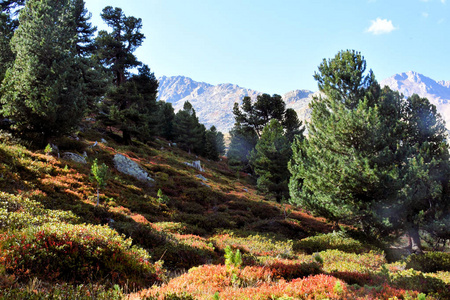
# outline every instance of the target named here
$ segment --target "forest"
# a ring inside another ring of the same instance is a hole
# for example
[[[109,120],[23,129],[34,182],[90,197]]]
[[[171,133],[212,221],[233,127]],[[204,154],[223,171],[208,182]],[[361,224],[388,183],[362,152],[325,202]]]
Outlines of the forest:
[[[170,103],[157,100],[159,82],[149,67],[138,60],[134,53],[144,40],[142,20],[125,14],[121,8],[105,7],[100,15],[109,29],[97,31],[83,0],[9,0],[1,2],[0,39],[0,299],[416,299],[450,299],[450,257],[447,243],[450,236],[450,160],[445,123],[429,101],[416,95],[407,97],[379,84],[362,54],[354,50],[341,50],[332,58],[324,58],[314,76],[320,92],[310,105],[312,118],[304,125],[279,95],[262,94],[253,99],[245,97],[233,107],[235,123],[227,143],[224,134],[200,123],[193,105],[188,102],[176,113]],[[119,159],[135,172],[121,172]]]

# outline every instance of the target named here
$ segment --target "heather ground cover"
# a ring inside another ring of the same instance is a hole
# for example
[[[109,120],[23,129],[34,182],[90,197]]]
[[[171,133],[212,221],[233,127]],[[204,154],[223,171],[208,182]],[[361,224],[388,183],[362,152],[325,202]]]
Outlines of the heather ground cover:
[[[71,162],[40,150],[31,150],[3,134],[0,146],[0,299],[281,299],[450,299],[448,255],[431,251],[422,256],[388,263],[382,247],[359,239],[344,225],[337,227],[298,208],[269,201],[256,191],[252,177],[228,169],[225,161],[211,162],[187,153],[161,139],[145,144],[137,142],[130,146],[119,145],[108,135],[86,125],[85,131],[78,134],[80,140],[66,139],[60,142],[63,149],[79,153],[86,151],[88,164]],[[112,158],[118,152],[141,165],[155,181],[154,187],[144,184],[130,176],[121,174],[114,169]],[[100,192],[100,206],[96,206],[96,185],[90,178],[90,166],[94,159],[107,165],[111,173],[104,188]],[[232,264],[225,258],[227,251],[239,251],[242,263]],[[201,173],[183,163],[200,160],[205,170]],[[93,146],[102,137],[108,141]],[[207,181],[197,178],[200,173]]]

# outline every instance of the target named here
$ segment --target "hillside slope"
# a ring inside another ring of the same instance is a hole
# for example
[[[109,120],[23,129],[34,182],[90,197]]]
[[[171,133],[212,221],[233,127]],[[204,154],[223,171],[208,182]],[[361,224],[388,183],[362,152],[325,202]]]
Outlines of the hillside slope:
[[[354,239],[358,234],[350,229],[333,233],[331,224],[289,205],[281,205],[266,199],[255,190],[253,177],[229,170],[225,160],[213,162],[187,154],[168,141],[157,139],[147,145],[134,141],[134,145],[125,146],[115,142],[116,135],[86,121],[76,137],[69,137],[54,141],[59,146],[59,153],[46,154],[43,150],[31,150],[21,146],[5,133],[0,134],[0,299],[211,299],[215,293],[221,299],[285,299],[289,297],[315,299],[387,299],[391,297],[417,297],[420,292],[430,293],[429,299],[435,299],[431,293],[446,295],[450,278],[448,273],[425,274],[418,271],[404,272],[405,262],[388,264],[382,252],[374,246]],[[134,162],[155,181],[143,182],[116,170],[114,160],[117,153]],[[106,164],[110,171],[106,187],[100,190],[100,205],[96,207],[96,186],[90,175],[90,167],[94,159]],[[87,155],[86,164],[61,158],[68,151]],[[200,160],[202,171],[187,164]]]

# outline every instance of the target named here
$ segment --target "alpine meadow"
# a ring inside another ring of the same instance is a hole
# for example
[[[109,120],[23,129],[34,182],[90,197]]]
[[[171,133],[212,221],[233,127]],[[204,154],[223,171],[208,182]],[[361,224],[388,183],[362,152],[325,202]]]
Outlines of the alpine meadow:
[[[295,90],[284,95],[264,93],[230,84],[207,84],[183,76],[157,77],[149,59],[154,53],[142,54],[144,42],[173,27],[180,33],[178,53],[188,53],[193,45],[182,43],[187,36],[211,51],[231,56],[237,64],[247,64],[230,49],[215,41],[215,37],[199,38],[207,26],[190,36],[189,24],[175,21],[178,7],[186,8],[184,1],[150,1],[156,12],[146,12],[147,6],[140,7],[150,21],[168,19],[163,28],[155,26],[152,36],[145,37],[145,19],[129,15],[137,12],[124,2],[123,8],[106,5],[97,18],[87,10],[90,0],[0,0],[0,299],[84,299],[213,300],[376,299],[450,299],[450,158],[446,120],[450,102],[450,81],[435,81],[413,71],[379,81],[360,50],[337,50],[332,57],[324,57],[312,75],[319,91]],[[405,29],[378,18],[363,34],[376,36]],[[186,58],[200,70],[202,60],[217,74],[227,70],[203,56]],[[286,47],[263,41],[251,51],[283,50],[288,57]],[[216,9],[198,23],[214,26],[219,20]],[[255,13],[247,14],[250,22],[271,0],[254,4]],[[172,6],[174,16],[157,14],[167,5]],[[263,74],[276,80],[292,69],[288,68],[276,74]],[[246,4],[232,4],[234,13],[239,16]],[[161,43],[175,65],[178,58]],[[252,29],[241,30],[250,41]],[[435,6],[439,1],[419,1]],[[290,6],[286,0],[275,8]],[[222,4],[202,3],[209,8]],[[219,34],[224,41],[233,35]],[[259,69],[249,68],[257,78]],[[236,28],[231,18],[228,30]],[[238,48],[246,53],[246,43]]]

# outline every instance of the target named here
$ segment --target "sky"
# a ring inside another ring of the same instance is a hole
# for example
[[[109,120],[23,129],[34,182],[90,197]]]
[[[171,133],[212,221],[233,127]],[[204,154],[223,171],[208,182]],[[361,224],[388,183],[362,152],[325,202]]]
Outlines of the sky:
[[[372,70],[379,81],[400,72],[415,71],[436,80],[450,80],[450,0],[188,0],[85,0],[87,9],[92,13],[92,23],[100,30],[108,30],[100,16],[102,9],[106,6],[121,7],[126,16],[141,18],[143,25],[142,31],[146,38],[143,44],[135,53],[139,60],[148,65],[157,77],[181,75],[212,84],[229,83],[271,94],[282,94],[298,89],[318,90],[313,76],[322,60],[332,58],[340,51],[349,49],[359,51],[365,57],[368,69]]]

